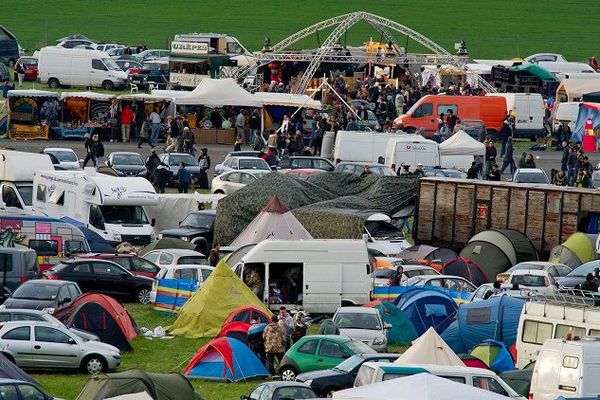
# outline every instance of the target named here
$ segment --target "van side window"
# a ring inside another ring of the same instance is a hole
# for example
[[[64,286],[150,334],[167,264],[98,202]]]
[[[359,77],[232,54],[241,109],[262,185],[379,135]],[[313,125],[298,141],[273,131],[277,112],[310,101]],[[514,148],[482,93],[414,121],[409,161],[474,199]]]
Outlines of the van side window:
[[[580,360],[576,357],[572,356],[565,356],[563,359],[563,364],[562,362],[563,367],[573,369],[577,369],[579,361]]]
[[[15,190],[11,187],[7,186],[4,186],[2,190],[2,199],[5,204],[6,207],[9,207],[22,208]]]
[[[555,329],[554,338],[560,338],[562,339],[566,338],[567,333],[571,332],[573,337],[577,337],[581,338],[585,336],[585,328],[580,327],[576,327],[567,325],[557,324]]]
[[[58,242],[54,240],[29,240],[28,247],[35,250],[38,256],[54,256],[58,255]]]
[[[441,104],[437,106],[437,115],[444,114],[446,114],[448,110],[451,110],[453,114],[453,115],[457,115],[457,106],[454,104]]]
[[[85,253],[86,251],[85,247],[82,241],[76,240],[68,240],[66,241],[65,242],[65,252],[72,253]]]
[[[588,332],[588,336],[600,336],[600,330],[590,329],[589,334]]]
[[[10,254],[0,254],[0,271],[5,271],[9,272],[13,270],[12,255]]]
[[[102,70],[106,71],[107,69],[106,67],[101,60],[97,59],[92,59],[92,68],[96,70]]]
[[[530,320],[526,320],[523,326],[522,341],[526,343],[540,344],[541,345],[548,339],[550,339],[552,335],[552,324],[546,323]]]
[[[413,117],[418,117],[431,116],[433,112],[433,105],[430,103],[424,103],[418,108],[414,111]]]
[[[504,396],[509,397],[508,393],[506,391],[498,381],[491,377],[476,376],[472,378],[473,382],[473,386],[478,388],[499,394]]]
[[[36,197],[38,201],[46,202],[46,185],[40,184],[39,184],[37,188],[37,192]]]
[[[466,382],[465,378],[464,377],[456,376],[442,376],[440,375],[438,376],[458,383],[465,384]]]

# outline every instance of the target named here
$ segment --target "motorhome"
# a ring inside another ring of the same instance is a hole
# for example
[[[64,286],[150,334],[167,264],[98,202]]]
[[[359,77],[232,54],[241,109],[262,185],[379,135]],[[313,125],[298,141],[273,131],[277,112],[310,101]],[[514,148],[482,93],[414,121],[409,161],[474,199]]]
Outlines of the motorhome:
[[[11,208],[20,210],[26,213],[30,213],[32,209],[32,197],[33,179],[35,171],[46,170],[53,170],[53,165],[49,156],[44,154],[31,153],[0,149],[0,190],[2,194],[0,204],[0,209]]]
[[[311,313],[323,314],[327,313],[332,314],[342,305],[362,305],[369,301],[371,288],[369,259],[366,243],[362,240],[298,240],[294,241],[272,240],[264,240],[256,245],[244,255],[238,263],[232,266],[235,271],[272,310],[278,310],[283,304],[289,309],[303,309]]]
[[[360,131],[338,131],[335,138],[334,153],[333,158],[336,163],[347,161],[371,163],[376,163],[385,157],[385,153],[388,142],[391,138],[399,137],[395,134],[385,133],[375,133]]]
[[[434,167],[440,165],[440,155],[438,143],[415,134],[406,134],[390,139],[387,144],[385,151],[385,164],[395,171],[400,167],[404,165],[410,166],[410,170],[414,171],[419,162],[425,166]]]
[[[156,238],[152,223],[143,207],[157,204],[157,195],[153,186],[143,177],[116,177],[97,173],[92,167],[82,171],[41,171],[34,174],[34,192],[33,209],[36,214],[60,218],[66,216],[82,223],[88,228],[97,233],[114,246],[124,241],[136,246],[147,245]]]
[[[512,137],[519,138],[534,138],[544,136],[544,118],[545,108],[544,101],[541,94],[535,93],[491,93],[486,96],[502,97],[506,99],[507,110],[514,112],[516,116],[515,121],[515,131]]]

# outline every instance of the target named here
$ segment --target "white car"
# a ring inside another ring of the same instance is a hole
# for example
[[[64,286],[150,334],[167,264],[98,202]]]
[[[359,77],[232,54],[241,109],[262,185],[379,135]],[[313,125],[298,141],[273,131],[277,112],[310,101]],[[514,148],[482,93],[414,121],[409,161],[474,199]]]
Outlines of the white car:
[[[429,286],[442,288],[450,290],[469,292],[473,292],[477,289],[471,282],[461,277],[450,275],[421,275],[408,279],[405,286]]]
[[[272,170],[266,161],[260,158],[255,157],[243,156],[241,157],[237,156],[233,156],[228,158],[222,163],[215,166],[215,176],[232,170],[257,170],[272,171]]]
[[[511,273],[518,270],[539,270],[548,271],[549,275],[554,278],[567,276],[573,269],[565,264],[559,263],[550,262],[542,261],[529,261],[525,262],[519,263],[510,268],[506,271],[497,275],[495,279],[503,283],[507,281]]]
[[[150,302],[155,304],[157,292],[158,280],[163,279],[181,279],[197,281],[200,285],[206,281],[214,269],[214,267],[205,265],[189,264],[191,265],[170,265],[166,266],[159,271],[153,284],[150,296]]]
[[[108,344],[97,341],[85,341],[64,327],[56,327],[52,323],[36,321],[19,321],[5,323],[0,329],[0,347],[3,354],[21,368],[68,369],[80,369],[94,375],[110,370],[116,369],[121,364],[121,354],[118,348]]]
[[[503,287],[498,288],[494,288],[492,283],[486,283],[479,286],[473,294],[470,300],[472,302],[476,302],[488,299],[489,298],[503,295],[507,295],[513,297],[525,299],[527,298],[528,290],[512,290],[512,286],[507,287],[506,285]]]
[[[364,343],[376,351],[383,352],[387,352],[387,334],[386,330],[391,328],[390,324],[384,323],[378,310],[374,308],[362,307],[339,307],[333,317],[333,320],[340,330],[340,334]]]
[[[400,283],[405,284],[407,280],[415,276],[430,275],[440,275],[438,271],[428,266],[420,265],[402,265],[404,272]],[[371,277],[373,282],[373,286],[390,286],[390,281],[396,272],[396,267],[393,266],[389,268],[381,268],[373,270]]]
[[[540,62],[560,62],[564,63],[568,62],[563,55],[555,53],[537,53],[524,58],[524,61],[530,63],[537,64]]]
[[[212,181],[211,189],[214,194],[231,194],[235,192],[249,184],[270,173],[270,171],[256,170],[237,170],[223,173],[223,174],[215,176]]]
[[[197,251],[186,249],[161,249],[159,250],[153,250],[143,255],[143,258],[157,265],[162,268],[171,265],[209,265],[205,255]]]
[[[49,323],[56,327],[66,327],[65,324],[47,312],[39,310],[29,309],[13,309],[5,308],[0,310],[0,324],[13,321],[44,321]],[[85,340],[99,341],[100,340],[98,336],[92,333],[72,327],[68,329],[78,336]]]
[[[60,165],[61,169],[70,170],[77,170],[81,169],[80,165],[79,160],[76,154],[72,149],[68,148],[44,148],[43,151],[44,154],[48,154],[51,158],[54,165]]]
[[[504,288],[512,288],[516,289],[515,284],[518,285],[518,290],[530,290],[545,294],[552,294],[558,292],[558,287],[555,279],[551,276],[547,270],[517,270],[511,273],[506,283],[501,286]]]
[[[527,183],[546,184],[550,184],[550,181],[545,171],[541,169],[537,168],[520,168],[516,170],[512,179],[512,182],[517,183]]]
[[[368,217],[364,224],[364,228],[368,238],[367,248],[376,250],[386,256],[395,257],[403,250],[411,246],[405,237],[403,231],[391,223],[391,217],[381,213],[376,213]]]

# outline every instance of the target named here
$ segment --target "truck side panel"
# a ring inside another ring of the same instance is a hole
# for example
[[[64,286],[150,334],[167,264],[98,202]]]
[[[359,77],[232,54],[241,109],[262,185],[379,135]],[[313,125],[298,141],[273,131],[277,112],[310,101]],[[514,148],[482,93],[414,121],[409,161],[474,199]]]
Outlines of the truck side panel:
[[[454,231],[454,241],[460,243],[465,243],[472,237],[473,233],[472,229],[475,204],[474,198],[475,188],[471,185],[461,184],[457,184],[456,189],[456,207]]]

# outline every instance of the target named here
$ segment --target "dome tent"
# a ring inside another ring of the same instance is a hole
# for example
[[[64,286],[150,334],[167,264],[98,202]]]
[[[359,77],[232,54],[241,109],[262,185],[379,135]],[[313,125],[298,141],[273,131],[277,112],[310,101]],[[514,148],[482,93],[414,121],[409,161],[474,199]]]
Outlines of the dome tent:
[[[595,246],[598,234],[588,234],[577,232],[570,236],[565,242],[553,248],[550,254],[549,261],[558,263],[562,263],[572,268],[575,268],[582,264],[596,259],[597,257]]]
[[[409,344],[418,337],[417,333],[411,321],[405,316],[403,312],[392,303],[384,302],[379,302],[376,304],[372,304],[372,307],[378,309],[383,321],[390,324],[391,328],[387,330],[387,334],[388,344]]]
[[[468,259],[459,257],[445,263],[440,272],[443,275],[452,275],[462,277],[468,280],[476,286],[478,287],[482,284],[490,282],[490,280],[486,273],[482,270],[480,266],[474,262]]]
[[[443,332],[450,324],[456,314],[458,307],[456,303],[450,296],[443,292],[435,289],[430,289],[422,287],[415,287],[397,297],[393,302],[411,321],[418,334],[421,335],[432,327],[439,333]]]
[[[404,259],[405,261],[412,260],[426,260],[430,261],[437,260],[441,260],[443,264],[453,259],[458,256],[454,250],[449,249],[445,248],[441,248],[425,245],[415,245],[401,251],[398,255],[398,257]]]
[[[482,342],[471,350],[469,354],[476,357],[485,362],[488,367],[498,373],[506,371],[510,371],[515,369],[515,363],[510,353],[504,344],[504,343],[496,340],[488,339]]]
[[[516,230],[507,229],[505,230],[491,230],[483,231],[473,236],[464,248],[460,253],[460,257],[466,258],[478,264],[490,279],[495,279],[496,275],[505,271],[519,262],[538,260],[538,255],[531,241],[524,235]]]

